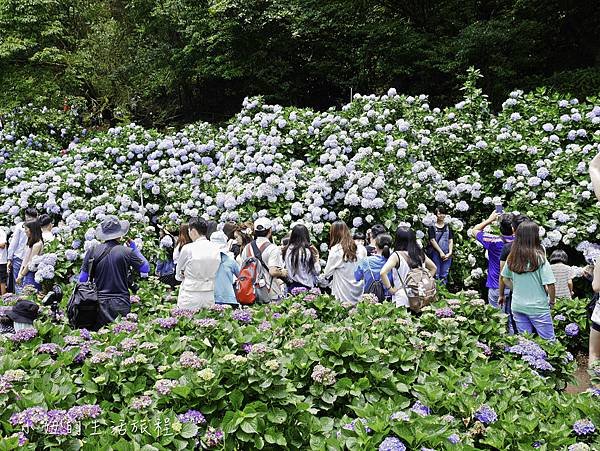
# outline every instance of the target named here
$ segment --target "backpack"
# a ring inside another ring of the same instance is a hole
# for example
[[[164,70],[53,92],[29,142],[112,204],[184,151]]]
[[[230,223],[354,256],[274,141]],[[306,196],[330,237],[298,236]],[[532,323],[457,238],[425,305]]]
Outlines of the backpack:
[[[72,328],[79,329],[84,328],[94,330],[97,321],[99,309],[99,305],[97,288],[94,281],[94,266],[110,253],[113,247],[109,247],[96,259],[92,256],[89,262],[90,269],[89,274],[88,282],[77,282],[67,306],[67,317]]]
[[[382,283],[381,278],[376,279],[374,274],[370,266],[369,257],[367,257],[366,260],[370,274],[371,272],[372,282],[365,293],[372,294],[377,298],[379,302],[383,302],[385,299],[385,288]]]
[[[262,252],[273,243],[268,242],[264,243],[260,248],[257,246],[256,241],[252,241],[249,246],[252,252],[242,263],[238,277],[234,285],[234,290],[237,300],[240,305],[252,305],[256,303],[266,303],[270,302],[270,291],[273,280],[271,278],[271,285],[267,287],[265,277],[263,271],[269,271],[262,258]]]
[[[436,300],[437,290],[435,279],[431,275],[428,270],[422,267],[410,268],[405,280],[401,280],[402,285],[409,302],[409,307],[412,312],[419,313],[425,306],[429,305]],[[398,258],[403,258],[399,255],[398,253]]]

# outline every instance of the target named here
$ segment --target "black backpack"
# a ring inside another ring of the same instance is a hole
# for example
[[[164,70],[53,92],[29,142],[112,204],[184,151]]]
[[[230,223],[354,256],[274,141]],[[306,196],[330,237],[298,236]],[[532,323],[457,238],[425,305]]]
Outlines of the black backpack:
[[[372,281],[366,292],[369,294],[373,294],[378,300],[379,302],[383,302],[385,299],[385,288],[381,280],[381,276],[377,280],[370,266],[368,256],[366,259],[369,271],[371,273]]]
[[[72,328],[79,329],[84,329],[94,330],[97,322],[99,310],[99,305],[97,288],[94,281],[94,274],[95,264],[97,264],[105,257],[109,254],[114,246],[108,246],[100,256],[96,259],[93,255],[95,248],[92,252],[92,256],[89,261],[89,277],[87,282],[77,282],[67,306],[67,317]]]

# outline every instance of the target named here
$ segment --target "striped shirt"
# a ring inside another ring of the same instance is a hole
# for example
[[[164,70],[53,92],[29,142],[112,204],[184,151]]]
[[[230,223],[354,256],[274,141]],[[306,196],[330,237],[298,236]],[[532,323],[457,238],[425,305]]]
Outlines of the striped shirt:
[[[571,299],[571,294],[568,285],[568,281],[573,278],[573,272],[570,266],[566,265],[562,263],[551,264],[551,268],[554,274],[556,281],[555,287],[556,293],[556,298],[566,298]]]

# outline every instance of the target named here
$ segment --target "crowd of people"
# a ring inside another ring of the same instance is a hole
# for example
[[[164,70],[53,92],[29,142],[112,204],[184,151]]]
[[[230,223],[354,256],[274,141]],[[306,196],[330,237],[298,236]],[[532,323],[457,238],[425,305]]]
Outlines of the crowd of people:
[[[160,245],[163,255],[156,263],[155,273],[162,282],[174,289],[178,287],[177,306],[186,309],[208,308],[215,304],[226,304],[236,308],[256,302],[272,302],[299,291],[317,288],[330,292],[339,302],[356,303],[366,293],[374,294],[379,300],[392,302],[398,307],[409,307],[410,292],[407,282],[410,273],[417,268],[441,284],[447,284],[453,258],[454,238],[443,207],[437,207],[436,222],[428,230],[426,244],[420,243],[415,230],[403,224],[391,231],[381,224],[371,226],[366,235],[353,234],[345,222],[337,221],[330,225],[327,260],[323,261],[307,227],[301,223],[294,224],[281,243],[274,243],[272,222],[266,217],[260,217],[252,223],[227,223],[220,225],[200,217],[192,218],[174,234],[160,226]],[[573,274],[565,251],[555,249],[548,260],[546,250],[541,244],[539,226],[528,216],[507,214],[497,208],[489,217],[469,230],[469,236],[482,245],[488,262],[486,283],[488,304],[506,312],[510,333],[534,333],[546,340],[555,340],[552,311],[556,298],[571,298],[573,294]],[[81,284],[93,279],[96,287],[99,306],[92,329],[97,329],[130,312],[131,271],[147,276],[150,272],[150,264],[131,239],[127,238],[130,223],[108,215],[97,227],[95,235],[100,243],[86,252],[78,279]],[[31,264],[35,257],[43,254],[45,245],[54,240],[51,217],[28,207],[24,212],[24,221],[16,225],[9,240],[5,231],[0,228],[0,291],[22,294],[26,287],[39,292],[41,288]],[[590,363],[600,358],[600,304],[595,307],[591,318]],[[35,302],[15,307],[13,314],[21,328],[30,325],[38,312]],[[600,155],[590,164],[590,172],[597,196],[600,200]],[[589,274],[596,292],[600,292],[600,261]]]

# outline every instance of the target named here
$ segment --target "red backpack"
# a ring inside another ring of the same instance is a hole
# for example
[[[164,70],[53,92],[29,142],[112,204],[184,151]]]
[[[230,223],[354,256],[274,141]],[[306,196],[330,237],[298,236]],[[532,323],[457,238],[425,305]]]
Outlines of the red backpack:
[[[268,272],[268,268],[262,259],[262,252],[273,243],[268,242],[264,243],[260,248],[257,246],[256,241],[252,241],[248,246],[248,257],[243,261],[236,283],[235,281],[234,289],[237,301],[242,305],[252,305],[255,303],[268,303],[270,300],[270,294],[271,286],[267,286],[264,271]]]

